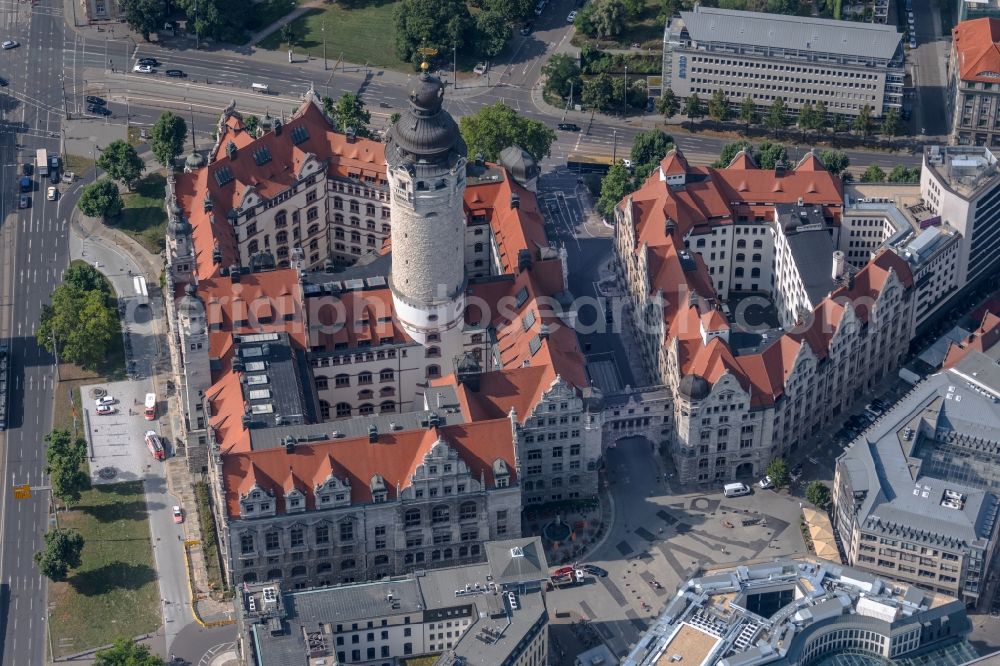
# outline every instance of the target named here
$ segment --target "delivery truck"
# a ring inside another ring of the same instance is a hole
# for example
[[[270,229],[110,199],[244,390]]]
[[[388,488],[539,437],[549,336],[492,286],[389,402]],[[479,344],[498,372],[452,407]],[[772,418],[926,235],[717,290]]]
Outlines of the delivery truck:
[[[41,148],[36,150],[36,168],[40,176],[48,175],[49,169],[49,163],[47,149]]]

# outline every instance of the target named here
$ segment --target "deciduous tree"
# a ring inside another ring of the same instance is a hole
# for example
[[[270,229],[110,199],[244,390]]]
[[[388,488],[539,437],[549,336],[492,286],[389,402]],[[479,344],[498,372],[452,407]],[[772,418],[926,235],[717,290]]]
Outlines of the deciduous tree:
[[[165,666],[164,659],[152,653],[146,645],[138,644],[132,639],[119,638],[112,646],[98,651],[95,656],[94,666]]]
[[[900,116],[898,111],[894,108],[890,108],[886,113],[881,122],[881,133],[886,137],[891,139],[899,134],[900,128]]]
[[[843,151],[829,150],[822,150],[819,154],[820,160],[829,172],[835,175],[839,175],[845,171],[849,165],[850,161],[847,155]]]
[[[178,156],[182,153],[187,134],[186,121],[181,117],[168,111],[163,113],[150,130],[150,148],[159,163],[165,167],[171,167]],[[256,116],[250,116],[245,121],[248,131],[255,135],[257,122],[248,124],[250,119],[257,121]]]
[[[626,195],[632,191],[633,183],[632,175],[620,160],[610,168],[608,173],[601,182],[601,195],[597,202],[597,208],[604,216],[609,217],[613,214],[613,209]]]
[[[633,141],[630,155],[637,185],[641,184],[649,174],[666,155],[674,145],[672,138],[659,129],[653,129],[636,135]]]
[[[720,168],[724,168],[730,164],[735,156],[742,150],[747,152],[752,155],[753,147],[749,141],[743,140],[727,144],[723,147],[718,160],[712,164],[713,167]]]
[[[583,87],[582,100],[587,106],[602,111],[608,109],[613,99],[614,93],[614,86],[611,77],[606,73],[602,73],[583,83]]]
[[[775,132],[785,128],[788,124],[787,109],[784,100],[780,97],[775,97],[768,111],[764,121],[767,128]]]
[[[124,205],[117,184],[107,178],[102,178],[97,181],[85,187],[77,203],[78,208],[86,215],[92,217],[101,217],[106,220],[118,216],[122,210]]]
[[[57,348],[60,361],[74,363],[87,368],[94,368],[105,359],[108,347],[115,336],[119,334],[119,322],[116,311],[109,306],[105,295],[100,291],[83,291],[69,284],[60,284],[52,294],[51,303],[43,306],[39,325],[36,331],[36,342],[51,353]]]
[[[69,506],[80,499],[80,492],[90,487],[90,478],[83,468],[87,448],[86,441],[81,438],[73,439],[67,430],[55,430],[45,435],[46,449],[46,473],[49,477],[53,495]]]
[[[821,509],[825,509],[829,507],[832,497],[829,489],[822,481],[816,480],[810,483],[806,490],[806,497],[807,501]]]
[[[53,528],[44,535],[44,549],[35,553],[33,559],[40,572],[51,581],[58,582],[66,580],[69,570],[80,566],[84,539],[76,530],[70,529]]]
[[[475,18],[474,24],[475,40],[475,51],[481,56],[492,59],[501,53],[511,35],[511,28],[507,18],[501,14],[491,11],[485,11],[478,14]]]
[[[356,136],[374,138],[374,134],[369,127],[371,116],[364,103],[357,94],[345,93],[335,102],[331,97],[324,97],[322,101],[325,113],[332,118],[338,131],[344,132],[350,127],[355,132]]]
[[[160,30],[164,23],[167,15],[167,9],[165,0],[123,0],[120,6],[129,27],[138,32],[148,41],[152,33]]]
[[[873,121],[871,115],[871,107],[866,104],[859,110],[859,114],[854,119],[852,126],[855,131],[863,137],[867,137],[871,134],[873,126]]]
[[[597,0],[590,18],[594,28],[595,36],[601,39],[605,39],[619,35],[625,28],[628,11],[623,0]]]
[[[767,467],[765,472],[767,476],[770,476],[775,488],[780,488],[788,484],[789,476],[789,470],[787,462],[782,457],[776,457],[771,460]]]
[[[501,101],[480,109],[477,113],[460,118],[460,129],[470,155],[482,154],[488,160],[497,160],[501,151],[507,147],[515,145],[519,146],[530,154],[539,162],[550,153],[550,148],[556,137],[553,130],[541,122],[519,116],[516,111]]]
[[[396,51],[399,58],[417,65],[424,59],[418,52],[417,48],[435,48],[440,53],[449,53],[455,46],[460,51],[464,48],[468,35],[473,25],[467,5],[463,0],[401,0],[395,10],[396,34]]]
[[[63,282],[73,286],[83,291],[100,291],[106,296],[111,296],[111,289],[105,277],[93,266],[87,263],[78,263],[70,266],[63,274]]]
[[[869,165],[862,175],[861,180],[866,183],[881,183],[885,181],[886,175],[884,171],[877,165]]]
[[[685,115],[686,115],[693,125],[693,122],[705,116],[705,109],[703,104],[697,93],[696,93],[686,98],[684,108]]]
[[[749,130],[750,126],[759,120],[756,104],[751,96],[745,96],[741,103],[739,112],[741,121],[745,124],[746,129]]]
[[[678,113],[680,109],[680,103],[676,95],[671,88],[667,88],[657,102],[657,111],[663,116],[665,120],[668,120]]]
[[[725,93],[722,89],[717,89],[712,95],[708,104],[708,113],[711,119],[720,124],[728,120],[730,115],[729,100]]]
[[[110,178],[119,182],[131,190],[141,177],[145,169],[145,165],[131,144],[123,140],[116,140],[104,148],[97,161],[97,166],[104,170]]]
[[[774,169],[779,163],[783,163],[787,161],[787,150],[785,146],[779,143],[765,141],[758,146],[754,155],[755,161],[760,168],[765,169]]]
[[[581,95],[581,71],[577,59],[569,54],[561,53],[552,56],[540,72],[546,77],[545,84],[545,91],[560,97],[567,97],[573,89],[574,95]]]

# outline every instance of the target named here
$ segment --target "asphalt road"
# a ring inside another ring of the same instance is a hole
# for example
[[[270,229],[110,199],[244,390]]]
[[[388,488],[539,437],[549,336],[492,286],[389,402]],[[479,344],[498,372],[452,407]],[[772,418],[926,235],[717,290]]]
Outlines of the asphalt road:
[[[48,182],[36,175],[31,208],[17,210],[16,172],[25,161],[34,161],[35,148],[43,147],[58,155],[63,41],[62,5],[54,0],[44,0],[33,7],[27,3],[5,4],[0,10],[3,37],[21,41],[20,48],[0,51],[0,72],[11,84],[0,95],[3,116],[0,140],[0,211],[3,217],[3,269],[0,280],[3,308],[3,334],[9,337],[12,353],[10,427],[4,436],[0,512],[2,543],[0,550],[0,578],[10,594],[3,618],[3,664],[43,664],[46,652],[46,587],[31,558],[40,547],[48,521],[49,493],[35,490],[31,500],[14,500],[10,488],[14,484],[44,485],[44,451],[42,439],[51,426],[54,371],[51,355],[38,348],[33,337],[43,301],[54,288],[68,262],[66,211],[72,200],[46,201],[45,192]]]

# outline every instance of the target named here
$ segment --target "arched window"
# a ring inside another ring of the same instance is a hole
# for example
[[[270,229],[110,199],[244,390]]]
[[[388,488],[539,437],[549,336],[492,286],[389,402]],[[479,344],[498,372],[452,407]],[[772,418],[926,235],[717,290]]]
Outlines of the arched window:
[[[321,400],[319,402],[321,420],[327,420],[330,418],[330,414],[331,408],[329,402]]]
[[[366,389],[359,391],[358,396],[358,400],[368,400],[374,398],[374,391],[370,389]]]
[[[414,557],[412,553],[406,553],[404,557],[404,564],[408,565],[413,563],[414,559]]]
[[[367,384],[371,384],[373,380],[373,374],[368,371],[364,371],[358,374],[358,385]]]
[[[448,507],[444,505],[438,505],[432,509],[432,524],[440,524],[449,522],[450,518],[450,511]]]
[[[299,565],[292,568],[291,573],[291,577],[302,577],[306,576],[307,570],[306,572],[306,567],[302,565]]]
[[[404,527],[412,527],[419,526],[421,522],[421,513],[419,509],[408,509],[404,515]]]
[[[743,277],[744,275],[744,268],[742,267],[737,267],[735,270],[735,277]]]
[[[344,222],[344,216],[340,213],[336,213],[334,216],[334,222],[338,224],[343,224]]]
[[[351,235],[351,241],[356,243],[360,243],[360,239],[361,237],[359,232],[352,232]]]
[[[343,202],[342,198],[338,196],[339,197],[334,197],[333,201],[333,205],[334,209],[341,210],[343,209]]]
[[[370,415],[374,413],[374,406],[370,403],[366,403],[359,406],[358,411],[359,415]]]
[[[270,569],[267,573],[267,580],[281,580],[283,577],[283,573],[281,569]]]
[[[478,253],[483,251],[484,247],[483,243],[481,242],[476,242],[474,246],[474,251]]]
[[[385,234],[389,234],[391,231],[390,225],[386,224],[382,224],[381,227],[381,233]]]
[[[465,502],[460,505],[459,514],[460,521],[461,520],[475,519],[477,515],[477,507],[475,502]]]
[[[326,376],[318,375],[315,378],[315,385],[318,390],[326,390],[328,387],[328,379]]]
[[[468,556],[468,547],[466,546],[460,546],[458,551],[460,559]]]
[[[375,566],[381,566],[388,565],[389,559],[387,555],[376,555],[373,562]]]
[[[737,253],[735,259],[737,261],[745,261],[745,254],[743,253]]]
[[[254,572],[248,572],[243,575],[243,581],[247,583],[253,583],[257,582],[257,574]],[[280,580],[280,575],[279,578]]]
[[[440,347],[432,346],[427,348],[425,356],[428,358],[436,358],[440,357]]]
[[[282,210],[275,214],[274,221],[275,225],[278,229],[287,226],[287,216],[286,211]]]
[[[415,561],[416,563],[420,563],[424,562],[425,558],[425,554],[422,552],[417,552],[415,555]]]
[[[450,548],[445,548],[443,552],[443,557],[447,560],[452,559],[453,555],[453,549],[449,547]]]
[[[350,225],[356,227],[360,227],[360,219],[357,217],[351,217],[350,220]]]
[[[340,373],[335,376],[335,387],[345,387],[350,385],[350,376],[345,373]]]
[[[758,253],[754,253],[752,257],[752,262],[758,263],[761,262],[762,256],[762,255]]]
[[[276,235],[275,239],[277,243],[281,244],[282,243],[286,243],[288,235],[286,231],[279,231]]]
[[[394,380],[394,370],[391,368],[384,368],[380,370],[379,375],[380,382],[386,382]]]
[[[426,376],[429,378],[436,378],[440,376],[440,370],[439,366],[435,365],[428,365],[426,371]]]
[[[570,486],[577,486],[580,482],[580,478],[576,475],[572,475],[569,479],[569,482]]]
[[[343,417],[347,417],[351,415],[352,409],[351,405],[345,402],[341,402],[336,404],[336,415],[338,418]]]
[[[761,274],[761,272],[760,268],[754,267],[751,271],[751,277],[754,278],[759,278]]]
[[[753,248],[756,249],[762,249],[763,247],[763,242],[761,239],[757,239],[753,241]]]
[[[248,254],[256,254],[259,249],[259,245],[257,240],[252,240],[248,245]]]
[[[744,239],[738,239],[737,242],[736,246],[738,249],[741,248],[745,248],[746,246],[746,240]]]
[[[391,397],[395,395],[395,388],[391,386],[387,386],[380,388],[379,393],[380,397]]]
[[[318,217],[318,208],[314,206],[307,210],[306,221],[315,221]]]
[[[317,565],[317,571],[316,569],[317,574],[320,574],[328,572],[332,570],[332,565],[328,562],[322,562]]]
[[[376,239],[374,235],[370,234],[368,234],[366,238],[367,245],[370,246],[375,246],[376,244]]]
[[[317,224],[313,224],[308,227],[307,231],[307,235],[311,236],[317,234],[319,230],[319,225]]]
[[[701,248],[705,247],[707,241],[703,238],[699,238],[696,242],[696,246],[697,248]]]
[[[374,205],[370,203],[366,204],[366,215],[374,217],[376,214],[376,209]]]
[[[287,246],[282,245],[277,248],[276,253],[279,258],[287,257],[289,252]]]
[[[396,411],[395,406],[395,402],[391,400],[387,400],[380,403],[380,413],[392,413]]]
[[[431,560],[434,561],[440,561],[441,559],[441,551],[439,550],[433,550],[431,556]]]

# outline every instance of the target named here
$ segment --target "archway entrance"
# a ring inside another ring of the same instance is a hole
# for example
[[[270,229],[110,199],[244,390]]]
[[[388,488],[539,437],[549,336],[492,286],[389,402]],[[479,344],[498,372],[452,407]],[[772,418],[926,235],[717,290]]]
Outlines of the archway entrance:
[[[736,469],[736,477],[747,477],[753,475],[753,463],[749,462],[745,462],[738,465]]]

